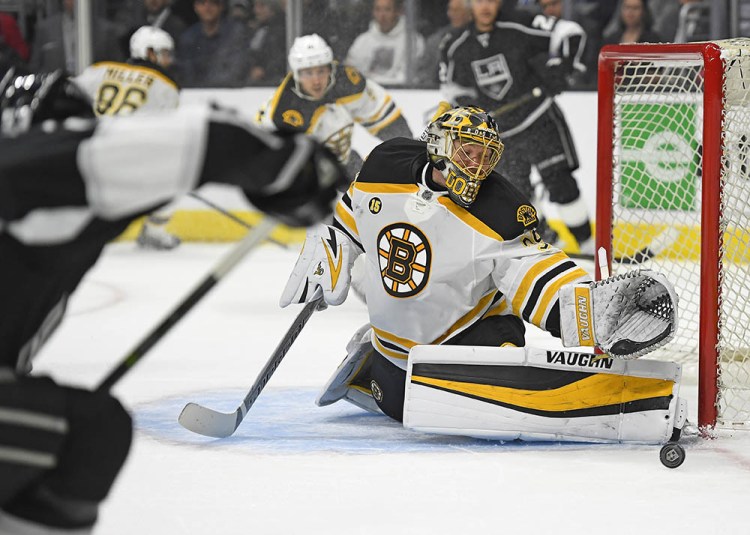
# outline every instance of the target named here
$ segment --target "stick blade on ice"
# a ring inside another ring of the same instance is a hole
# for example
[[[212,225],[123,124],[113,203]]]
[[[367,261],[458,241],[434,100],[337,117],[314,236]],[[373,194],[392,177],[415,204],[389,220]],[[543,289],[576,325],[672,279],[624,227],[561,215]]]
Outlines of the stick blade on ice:
[[[195,433],[216,438],[224,438],[233,434],[237,427],[237,413],[231,413],[228,414],[216,411],[202,406],[195,403],[189,402],[183,409],[178,418],[178,422],[185,428]]]

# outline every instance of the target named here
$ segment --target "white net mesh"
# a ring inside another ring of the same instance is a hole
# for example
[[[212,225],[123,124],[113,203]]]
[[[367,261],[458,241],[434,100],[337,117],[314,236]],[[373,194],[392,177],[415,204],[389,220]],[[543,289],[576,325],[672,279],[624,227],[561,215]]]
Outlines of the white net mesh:
[[[704,71],[702,59],[646,59],[621,61],[616,64],[614,83],[614,115],[612,229],[613,274],[623,273],[645,258],[640,266],[664,272],[675,285],[679,296],[680,323],[674,340],[650,356],[682,362],[686,374],[697,374],[701,276],[701,237],[703,146],[703,107]],[[724,64],[724,92],[721,140],[722,151],[720,184],[705,186],[721,188],[719,247],[719,271],[720,295],[713,306],[719,309],[719,414],[717,426],[750,425],[750,279],[750,77],[750,39],[720,42]]]

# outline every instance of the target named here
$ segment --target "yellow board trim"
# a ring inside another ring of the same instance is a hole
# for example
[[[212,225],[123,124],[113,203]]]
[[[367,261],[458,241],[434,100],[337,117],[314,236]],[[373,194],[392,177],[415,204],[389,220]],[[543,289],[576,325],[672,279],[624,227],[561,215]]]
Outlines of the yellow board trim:
[[[528,409],[553,412],[588,409],[671,395],[674,383],[668,380],[608,374],[595,374],[562,387],[550,390],[529,390],[445,380],[421,376],[411,376],[412,383],[434,386],[458,393]]]

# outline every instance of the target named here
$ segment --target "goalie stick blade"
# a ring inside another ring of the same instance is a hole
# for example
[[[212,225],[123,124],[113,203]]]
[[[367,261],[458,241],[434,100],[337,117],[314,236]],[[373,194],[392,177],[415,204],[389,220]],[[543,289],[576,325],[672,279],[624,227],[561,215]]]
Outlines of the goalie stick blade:
[[[190,402],[183,409],[178,418],[178,422],[185,428],[192,432],[206,436],[217,438],[224,438],[232,435],[237,428],[241,420],[238,416],[239,411],[227,414]]]

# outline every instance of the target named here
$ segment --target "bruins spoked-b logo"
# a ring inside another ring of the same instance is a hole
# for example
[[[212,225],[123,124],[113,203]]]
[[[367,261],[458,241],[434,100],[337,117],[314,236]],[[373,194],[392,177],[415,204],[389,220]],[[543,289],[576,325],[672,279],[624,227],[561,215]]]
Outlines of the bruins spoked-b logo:
[[[424,234],[417,228],[407,223],[394,223],[382,229],[377,238],[380,275],[386,292],[392,296],[404,298],[416,295],[424,288],[428,281],[431,264],[431,249],[428,241]]]

